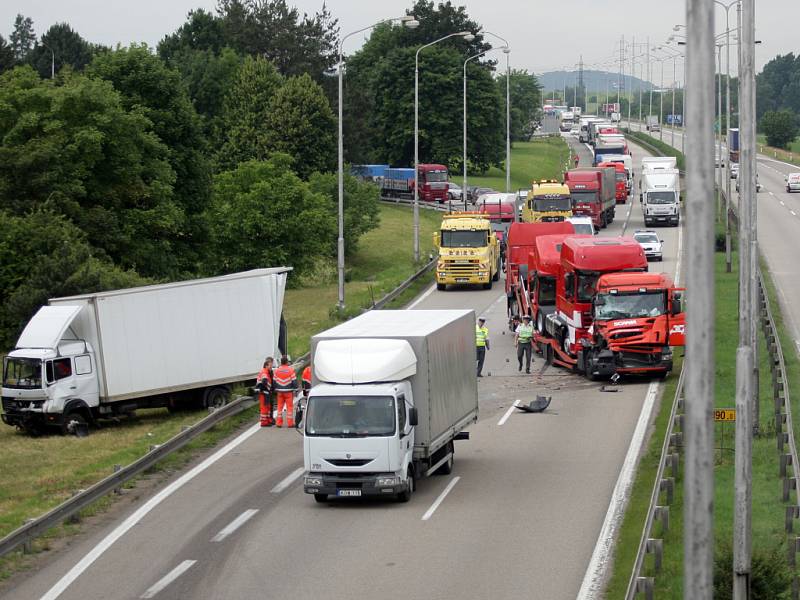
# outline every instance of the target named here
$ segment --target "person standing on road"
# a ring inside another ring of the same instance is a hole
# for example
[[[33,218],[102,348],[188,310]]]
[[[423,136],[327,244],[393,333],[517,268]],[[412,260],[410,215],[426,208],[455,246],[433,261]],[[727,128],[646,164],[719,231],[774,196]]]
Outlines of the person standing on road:
[[[297,378],[294,370],[289,363],[288,356],[281,356],[280,365],[274,374],[274,388],[277,393],[277,405],[276,426],[281,427],[283,423],[283,410],[286,408],[287,427],[294,427],[293,400],[294,393],[297,388]]]
[[[489,331],[485,324],[485,318],[481,317],[477,320],[476,331],[477,368],[477,377],[482,377],[482,370],[484,363],[486,351],[490,349],[489,336]]]
[[[272,414],[273,407],[272,402],[273,372],[272,374],[273,357],[267,357],[256,379],[256,388],[259,393],[260,417],[260,427],[268,427],[274,425]]]
[[[307,405],[309,393],[312,385],[312,367],[310,362],[302,372],[301,380],[302,400],[298,399],[295,415],[295,425],[299,427],[300,423],[302,422],[305,406]]]
[[[530,369],[532,361],[532,347],[533,327],[530,315],[524,315],[522,324],[518,325],[515,331],[515,344],[517,348],[517,357],[519,365],[519,371],[522,370],[524,356],[525,360],[526,373],[530,374]]]
[[[576,153],[574,157],[574,164],[575,168],[578,168],[579,164],[579,155]]]

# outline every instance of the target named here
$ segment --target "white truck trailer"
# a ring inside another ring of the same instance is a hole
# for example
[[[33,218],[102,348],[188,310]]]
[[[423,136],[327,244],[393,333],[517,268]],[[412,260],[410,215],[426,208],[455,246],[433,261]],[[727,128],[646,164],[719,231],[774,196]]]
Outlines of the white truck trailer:
[[[475,362],[475,313],[470,310],[442,310],[382,311],[368,312],[312,338],[313,383],[304,419],[304,491],[313,495],[318,502],[324,502],[329,497],[385,496],[407,501],[415,489],[416,480],[434,473],[449,474],[453,466],[454,440],[469,438],[465,428],[478,419],[478,401]]]
[[[4,359],[2,388],[3,422],[34,433],[52,425],[71,432],[99,419],[127,415],[139,408],[175,406],[184,401],[200,401],[206,406],[221,406],[229,398],[230,384],[255,378],[265,358],[286,349],[281,313],[288,268],[270,268],[210,278],[53,299],[33,316],[25,327],[13,351]]]

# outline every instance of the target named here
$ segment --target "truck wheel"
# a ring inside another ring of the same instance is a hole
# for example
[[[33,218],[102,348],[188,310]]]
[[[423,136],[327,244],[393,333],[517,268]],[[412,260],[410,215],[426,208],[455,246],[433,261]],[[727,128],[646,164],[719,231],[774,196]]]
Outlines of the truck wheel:
[[[436,471],[436,475],[449,475],[452,471],[454,463],[454,445],[451,441],[446,447],[445,452],[450,454],[449,459]]]
[[[222,407],[227,404],[230,397],[230,389],[224,386],[205,388],[203,395],[203,404],[205,408],[213,408],[217,409]]]
[[[570,355],[570,349],[569,351],[570,344],[568,335],[565,335],[562,341],[562,349],[565,354]]]
[[[314,493],[314,498],[317,503],[324,503],[327,501],[328,495],[323,493]]]
[[[543,314],[540,310],[537,314],[536,320],[536,324],[537,330],[540,334],[544,334],[545,330],[544,323],[544,316]]]
[[[604,212],[601,216],[600,223],[600,229],[605,229],[607,226],[607,222],[605,213]]]
[[[492,281],[499,281],[500,275],[501,265],[499,259],[497,265],[497,267],[494,276],[492,277]]]
[[[437,281],[436,285],[436,289],[439,291],[445,291],[447,286],[443,283],[438,283]]]
[[[77,437],[86,437],[89,433],[87,420],[81,412],[73,411],[65,415],[62,428],[65,435],[73,434]]]
[[[491,279],[486,283],[482,284],[483,289],[487,290],[491,290],[492,288],[493,282]]]
[[[409,467],[408,474],[408,488],[397,495],[398,502],[404,503],[408,502],[416,488],[416,484],[414,476],[413,468]]]

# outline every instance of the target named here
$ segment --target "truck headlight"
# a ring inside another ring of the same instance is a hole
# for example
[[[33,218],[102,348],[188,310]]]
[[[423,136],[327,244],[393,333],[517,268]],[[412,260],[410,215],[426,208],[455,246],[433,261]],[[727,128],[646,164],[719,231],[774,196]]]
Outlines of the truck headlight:
[[[304,479],[304,486],[322,486],[322,478],[318,476],[306,476]]]
[[[399,485],[400,481],[399,477],[395,476],[388,476],[384,477],[380,477],[376,478],[376,487],[386,487]]]

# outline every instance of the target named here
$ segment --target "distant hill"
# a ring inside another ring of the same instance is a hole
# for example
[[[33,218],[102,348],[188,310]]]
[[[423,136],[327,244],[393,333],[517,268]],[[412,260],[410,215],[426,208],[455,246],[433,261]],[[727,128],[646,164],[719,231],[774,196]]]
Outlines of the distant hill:
[[[590,70],[584,70],[583,76],[585,89],[590,92],[606,91],[607,84],[610,90],[616,90],[616,86],[619,79],[619,74],[615,72],[610,72]],[[578,71],[555,71],[544,73],[535,73],[539,83],[545,90],[554,89],[563,89],[566,80],[567,87],[574,87],[578,81]],[[645,91],[655,87],[651,83],[629,75],[624,75],[624,89],[631,90],[638,92],[640,88]]]

